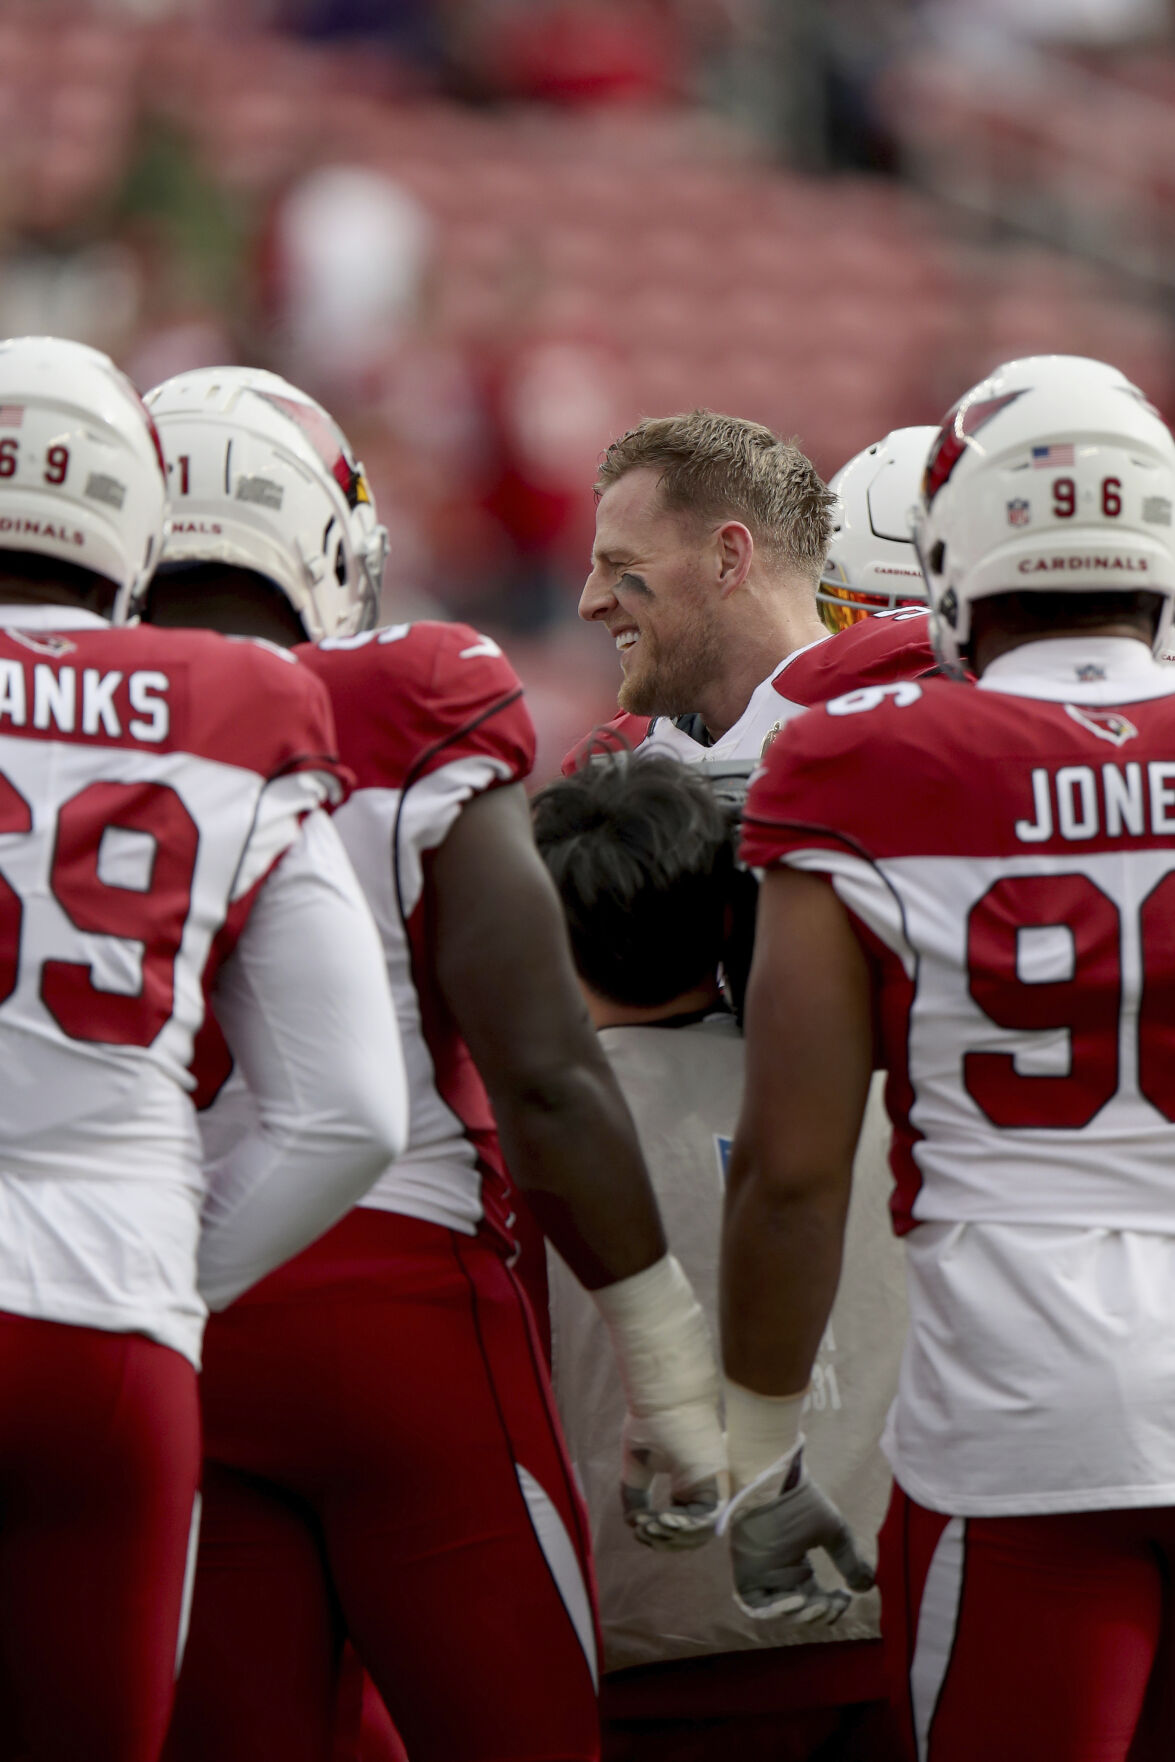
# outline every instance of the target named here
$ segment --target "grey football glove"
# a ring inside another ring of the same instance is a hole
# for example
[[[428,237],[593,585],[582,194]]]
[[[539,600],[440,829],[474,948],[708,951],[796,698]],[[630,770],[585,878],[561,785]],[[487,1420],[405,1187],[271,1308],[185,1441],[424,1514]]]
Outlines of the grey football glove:
[[[624,1426],[621,1495],[625,1519],[638,1541],[649,1547],[672,1552],[702,1547],[715,1533],[723,1505],[718,1471],[698,1478],[698,1471],[724,1462],[723,1438],[713,1400],[704,1400],[640,1419],[629,1413]],[[672,1502],[653,1505],[653,1481],[657,1475],[669,1475]]]
[[[746,1615],[758,1621],[784,1617],[795,1623],[831,1625],[839,1619],[852,1600],[845,1589],[824,1590],[817,1581],[808,1558],[809,1550],[822,1546],[852,1591],[866,1591],[874,1585],[874,1572],[859,1553],[855,1539],[839,1510],[810,1478],[804,1466],[801,1444],[790,1464],[780,1494],[764,1503],[757,1482],[735,1497],[724,1514],[721,1529],[729,1530],[736,1602]]]

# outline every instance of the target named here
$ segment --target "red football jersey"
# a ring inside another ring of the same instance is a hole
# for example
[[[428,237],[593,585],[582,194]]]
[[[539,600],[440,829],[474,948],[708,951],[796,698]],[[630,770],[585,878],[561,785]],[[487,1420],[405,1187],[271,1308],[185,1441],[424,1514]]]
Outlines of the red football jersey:
[[[933,680],[857,689],[796,720],[772,745],[747,800],[742,857],[757,868],[784,863],[829,877],[872,965],[880,1063],[887,1069],[897,1229],[908,1233],[912,1329],[889,1446],[904,1488],[933,1509],[967,1512],[1058,1510],[1175,1500],[1175,1293],[1170,1294],[1175,1224],[1175,679],[1136,641],[1123,638],[1034,642],[998,659],[977,687]],[[1095,1448],[1085,1446],[1090,1414],[1106,1401],[1116,1416]],[[1007,1416],[1017,1416],[1015,1447],[1008,1445]]]
[[[754,692],[741,718],[718,740],[707,746],[669,717],[641,718],[624,711],[576,744],[563,760],[563,774],[571,774],[592,751],[626,748],[669,753],[688,762],[721,762],[759,758],[765,743],[782,725],[805,709],[859,686],[927,676],[940,670],[929,637],[928,614],[924,608],[911,607],[871,616],[844,630],[791,653]]]
[[[465,625],[421,621],[297,649],[297,656],[325,683],[335,710],[340,749],[356,779],[356,789],[335,821],[375,916],[385,950],[410,1082],[410,1140],[407,1150],[362,1203],[408,1214],[470,1233],[485,1223],[503,1230],[509,1211],[509,1190],[486,1090],[433,981],[422,905],[427,864],[468,800],[484,790],[525,779],[534,764],[534,734],[517,676],[495,643]]]

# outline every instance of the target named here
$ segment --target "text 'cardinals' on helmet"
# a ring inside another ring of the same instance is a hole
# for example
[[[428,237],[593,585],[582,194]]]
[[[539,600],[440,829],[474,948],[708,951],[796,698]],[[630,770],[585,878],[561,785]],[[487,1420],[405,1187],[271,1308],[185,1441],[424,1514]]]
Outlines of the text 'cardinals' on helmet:
[[[1162,601],[1154,647],[1161,653],[1170,630],[1175,589],[1175,438],[1141,391],[1109,364],[1078,357],[1040,356],[1008,362],[964,395],[948,414],[929,451],[914,534],[934,616],[934,640],[945,662],[957,664],[971,636],[971,607],[977,599],[1007,592],[1154,592]]]
[[[829,486],[839,499],[833,514],[832,537],[817,593],[822,619],[836,632],[871,614],[906,604],[925,604],[925,583],[910,537],[910,520],[919,496],[927,452],[938,431],[933,425],[899,428],[854,456],[831,478]]]
[[[340,428],[320,404],[280,377],[264,370],[233,366],[188,372],[166,381],[146,396],[159,431],[167,467],[171,525],[162,564],[219,563],[252,571],[272,582],[288,598],[311,640],[358,633],[376,624],[387,543],[386,529],[379,525],[367,481]],[[116,607],[116,619],[136,614],[142,604],[129,601]]]
[[[164,540],[167,514],[163,460],[154,424],[136,388],[106,355],[82,343],[54,337],[23,337],[0,341],[0,549],[53,557],[107,579],[127,594],[139,590],[147,582]]]

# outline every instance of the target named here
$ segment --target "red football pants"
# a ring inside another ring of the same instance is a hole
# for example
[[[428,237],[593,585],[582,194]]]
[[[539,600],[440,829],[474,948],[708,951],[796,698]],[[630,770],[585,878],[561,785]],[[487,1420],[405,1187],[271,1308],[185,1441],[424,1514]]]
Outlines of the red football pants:
[[[910,1757],[925,1762],[1114,1762],[1175,1753],[1175,1728],[1166,1691],[1175,1665],[1169,1618],[1175,1547],[1175,1507],[1000,1518],[952,1518],[923,1509],[895,1486],[880,1542],[879,1576],[891,1693]],[[1155,1723],[1131,1748],[1154,1673],[1148,1719]]]
[[[0,1704],[0,1756],[38,1762],[154,1762],[160,1754],[172,1700],[184,1585],[200,1459],[196,1371],[179,1353],[137,1334],[121,1334],[0,1313],[0,1660],[4,1684]]]
[[[169,1762],[320,1762],[330,1754],[340,1635],[349,1634],[416,1762],[583,1762],[599,1755],[594,1685],[594,1614],[584,1518],[562,1447],[527,1306],[510,1271],[488,1243],[406,1217],[360,1209],[208,1327],[202,1387],[207,1452],[200,1554],[191,1630],[168,1750]]]
[[[342,1655],[331,1762],[411,1762],[374,1685],[349,1643]]]

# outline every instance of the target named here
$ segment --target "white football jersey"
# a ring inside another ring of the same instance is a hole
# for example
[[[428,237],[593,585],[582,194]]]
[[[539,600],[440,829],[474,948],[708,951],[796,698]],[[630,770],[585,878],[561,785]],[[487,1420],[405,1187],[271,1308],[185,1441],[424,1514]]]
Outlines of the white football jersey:
[[[905,1490],[928,1507],[960,1515],[1100,1508],[1175,1502],[1175,738],[1175,680],[1138,641],[1125,638],[1032,642],[994,662],[977,690],[940,680],[852,692],[790,725],[770,752],[748,800],[743,856],[758,868],[781,862],[830,876],[872,964],[893,1133],[894,1223],[907,1236],[911,1326],[887,1447]]]
[[[205,1307],[197,1289],[197,1256],[207,1191],[190,1092],[194,1041],[205,1019],[205,999],[225,964],[226,1017],[254,1022],[266,1042],[265,1013],[282,1007],[282,991],[244,999],[253,975],[230,964],[270,888],[312,899],[315,883],[282,875],[278,861],[299,842],[308,814],[345,793],[325,694],[303,669],[254,645],[198,633],[111,628],[83,611],[15,606],[0,609],[0,1310],[151,1336],[197,1361]],[[249,1167],[228,1171],[219,1211],[242,1221],[241,1246],[251,1250],[249,1180],[270,1174],[263,1133]],[[261,1069],[270,1049],[249,1049],[246,1025],[233,1048]]]

